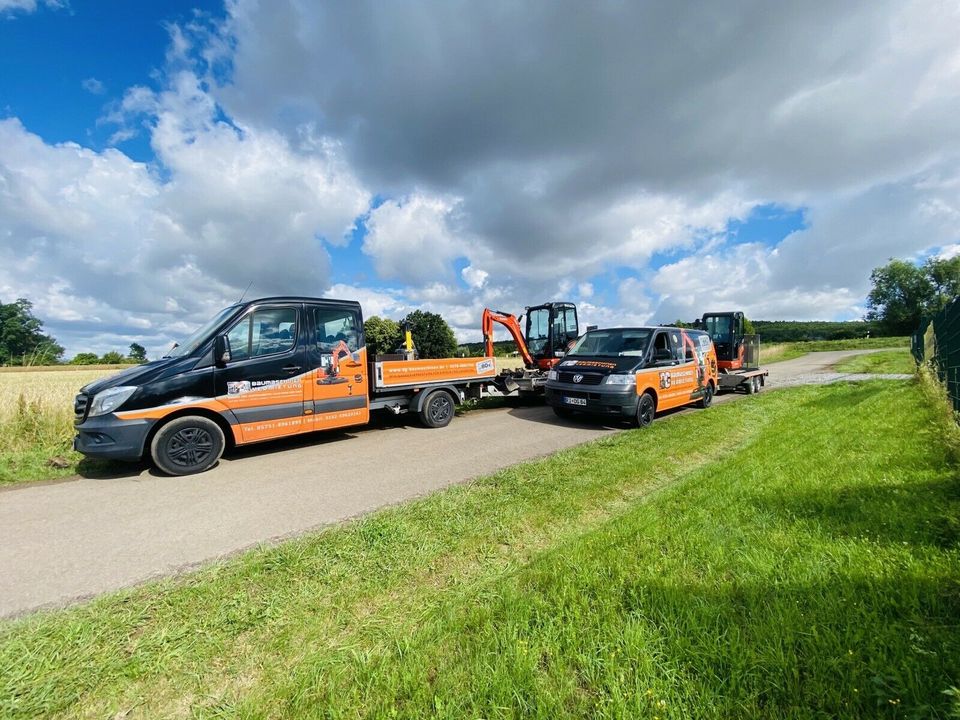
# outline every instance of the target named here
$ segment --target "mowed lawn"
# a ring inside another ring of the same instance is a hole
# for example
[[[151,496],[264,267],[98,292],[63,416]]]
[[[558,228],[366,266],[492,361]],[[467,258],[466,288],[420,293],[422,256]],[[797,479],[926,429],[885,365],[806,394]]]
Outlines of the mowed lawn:
[[[854,373],[908,374],[916,373],[917,366],[909,348],[894,350],[885,350],[848,358],[837,364],[835,368],[837,372]]]
[[[661,420],[646,430],[627,432],[279,546],[256,550],[191,575],[114,594],[80,607],[0,624],[0,717],[362,717],[945,718],[960,709],[960,490],[944,412],[930,405],[915,380],[794,388]]]

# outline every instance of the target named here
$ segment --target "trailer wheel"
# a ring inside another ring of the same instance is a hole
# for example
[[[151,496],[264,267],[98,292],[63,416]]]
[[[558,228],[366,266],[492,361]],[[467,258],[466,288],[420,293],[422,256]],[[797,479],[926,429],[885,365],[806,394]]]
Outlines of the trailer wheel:
[[[757,393],[756,378],[752,377],[747,379],[745,386],[746,394],[751,395]]]
[[[426,427],[433,428],[439,428],[447,426],[451,421],[455,413],[455,407],[453,399],[449,393],[443,390],[434,390],[428,396],[422,406],[419,414],[421,420]]]
[[[183,416],[175,419],[162,426],[152,439],[150,451],[153,462],[164,473],[176,476],[187,475],[202,472],[209,469],[221,458],[225,445],[225,438],[222,430],[216,422],[201,416]]]
[[[638,427],[642,428],[650,426],[653,422],[656,410],[656,404],[652,395],[648,392],[640,396],[638,403],[636,419],[636,423]]]
[[[709,408],[712,404],[714,392],[713,385],[708,383],[704,390],[700,400],[699,405],[701,408],[705,409]]]
[[[760,376],[756,376],[753,378],[754,382],[754,393],[760,393],[762,386],[762,382]]]

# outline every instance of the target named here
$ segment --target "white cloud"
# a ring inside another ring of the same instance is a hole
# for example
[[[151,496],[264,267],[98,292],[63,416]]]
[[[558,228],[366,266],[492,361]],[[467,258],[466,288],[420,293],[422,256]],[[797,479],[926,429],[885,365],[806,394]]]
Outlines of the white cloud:
[[[489,276],[488,272],[472,266],[467,266],[461,270],[461,276],[468,286],[475,289],[480,289],[485,285]]]
[[[145,111],[160,169],[135,162],[114,148],[100,153],[69,143],[49,146],[14,119],[0,121],[0,292],[9,297],[25,295],[35,301],[38,313],[71,351],[91,349],[78,344],[93,323],[127,328],[126,333],[154,350],[168,343],[174,321],[199,325],[212,310],[234,300],[250,282],[252,294],[318,293],[329,285],[329,258],[323,243],[341,244],[369,203],[369,194],[343,163],[336,143],[307,133],[297,148],[276,132],[228,124],[218,118],[216,106],[190,73],[179,73],[168,89],[155,94],[136,88],[125,101],[126,112]],[[140,313],[150,324],[136,321]]]
[[[51,9],[61,9],[69,7],[69,2],[65,0],[31,0],[0,0],[0,16],[6,14],[11,17],[15,12],[32,13],[36,11],[40,4]]]
[[[452,272],[451,262],[464,252],[463,242],[454,234],[450,224],[458,201],[419,193],[397,201],[388,201],[371,211],[366,223],[368,233],[363,242],[362,250],[373,259],[374,266],[380,277],[400,279],[405,282],[418,283],[448,276]]]

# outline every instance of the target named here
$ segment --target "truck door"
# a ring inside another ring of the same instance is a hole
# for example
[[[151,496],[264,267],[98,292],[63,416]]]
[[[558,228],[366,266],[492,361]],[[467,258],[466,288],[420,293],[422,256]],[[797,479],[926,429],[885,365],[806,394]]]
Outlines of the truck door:
[[[229,358],[225,367],[215,369],[216,396],[232,411],[239,424],[239,441],[246,442],[276,438],[301,432],[304,426],[306,361],[302,309],[298,304],[255,305],[227,331]]]
[[[366,423],[369,419],[369,381],[365,347],[361,347],[362,327],[358,306],[325,305],[306,306],[310,315],[311,337],[307,347],[307,360],[310,370],[307,393],[309,429],[328,429]]]
[[[659,368],[658,409],[670,409],[690,402],[697,387],[697,365],[695,357],[688,360],[680,329],[676,329],[658,330],[653,339],[653,358]]]

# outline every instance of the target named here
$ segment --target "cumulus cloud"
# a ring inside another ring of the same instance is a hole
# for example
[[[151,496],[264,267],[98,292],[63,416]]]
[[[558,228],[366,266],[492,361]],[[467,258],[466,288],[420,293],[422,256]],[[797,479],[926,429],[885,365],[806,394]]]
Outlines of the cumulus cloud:
[[[207,313],[237,298],[249,282],[256,294],[315,293],[329,286],[329,257],[324,245],[341,245],[369,204],[369,195],[342,160],[337,142],[306,132],[295,145],[277,132],[226,122],[194,74],[181,71],[159,93],[136,87],[125,98],[122,111],[147,123],[158,164],[136,163],[115,148],[97,152],[72,143],[49,145],[14,119],[0,121],[0,291],[5,297],[26,296],[35,300],[38,313],[69,347],[76,336],[88,335],[92,325],[106,326],[157,351],[177,333],[203,321]]]
[[[840,302],[822,309],[832,315],[852,312],[846,296],[861,294],[874,257],[933,246],[926,224],[901,223],[884,237],[848,230],[872,223],[879,195],[910,196],[927,207],[931,198],[915,180],[935,168],[952,175],[960,168],[960,52],[960,8],[928,0],[843,3],[816,7],[798,2],[762,7],[748,1],[723,5],[697,0],[659,5],[637,4],[421,2],[401,5],[361,2],[330,6],[279,0],[269,5],[240,0],[233,4],[225,33],[236,41],[232,81],[218,91],[227,107],[280,128],[310,116],[339,138],[361,177],[387,192],[457,197],[456,234],[470,237],[467,259],[495,283],[506,266],[511,277],[589,279],[616,264],[643,271],[656,253],[710,252],[709,257],[732,265],[742,259],[736,245],[717,242],[730,220],[745,218],[756,204],[775,202],[809,209],[810,229],[785,242],[766,288]],[[391,242],[377,243],[379,268],[392,277],[415,283],[440,274],[456,252],[441,220],[450,207],[434,205],[428,234],[408,219],[412,246],[438,250],[425,266],[410,262]],[[844,248],[821,264],[825,242]],[[385,210],[400,228],[402,204]],[[725,282],[715,277],[712,289],[721,300]]]
[[[69,336],[100,337],[106,325],[124,338],[152,332],[158,344],[253,281],[252,293],[309,292],[361,298],[370,314],[399,317],[417,306],[445,315],[462,339],[477,339],[483,306],[512,311],[550,299],[578,301],[582,324],[633,324],[693,317],[709,309],[740,307],[756,318],[855,317],[861,314],[870,270],[888,258],[955,252],[960,204],[960,49],[960,7],[934,0],[863,0],[814,6],[809,3],[638,3],[413,1],[405,4],[230,0],[222,26],[172,26],[160,87],[130,87],[107,119],[116,126],[113,143],[147,132],[157,161],[144,166],[115,149],[98,152],[74,144],[48,145],[13,118],[0,124],[0,296],[29,295]],[[741,242],[728,228],[770,203],[804,210],[805,228],[786,236]],[[327,247],[347,245],[357,221],[366,229],[359,247],[376,274],[369,288],[332,284]],[[35,9],[32,0],[0,0],[0,12]]]

